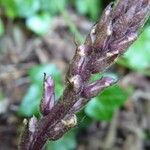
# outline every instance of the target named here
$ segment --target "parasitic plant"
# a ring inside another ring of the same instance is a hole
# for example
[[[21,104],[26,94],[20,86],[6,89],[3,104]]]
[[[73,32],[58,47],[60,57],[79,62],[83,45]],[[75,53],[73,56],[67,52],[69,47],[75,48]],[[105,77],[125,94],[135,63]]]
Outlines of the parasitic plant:
[[[92,98],[96,96],[104,89],[108,87],[114,83],[113,79],[109,77],[103,77],[98,80],[91,83],[90,78],[92,74],[101,73],[106,69],[112,64],[114,63],[116,59],[124,53],[127,49],[138,37],[140,33],[143,26],[147,20],[149,16],[150,10],[150,0],[117,0],[116,2],[108,5],[104,11],[100,20],[93,26],[84,43],[76,47],[76,52],[69,66],[68,72],[66,74],[66,81],[65,88],[62,95],[59,99],[57,103],[55,101],[54,82],[51,76],[44,75],[44,91],[43,98],[40,105],[40,109],[42,116],[39,120],[33,117],[27,122],[26,122],[24,131],[22,134],[19,146],[19,150],[38,150],[42,149],[45,144],[47,140],[56,140],[60,138],[69,130],[77,125],[77,118],[75,113],[85,106],[88,101]]]

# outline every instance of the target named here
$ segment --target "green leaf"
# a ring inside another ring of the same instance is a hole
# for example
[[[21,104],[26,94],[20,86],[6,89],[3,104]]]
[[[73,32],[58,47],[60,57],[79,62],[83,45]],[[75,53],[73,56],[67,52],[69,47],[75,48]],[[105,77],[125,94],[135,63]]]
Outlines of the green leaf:
[[[93,121],[91,117],[88,117],[85,113],[84,109],[81,109],[80,111],[76,113],[78,119],[78,123],[79,127],[75,129],[77,130],[74,130],[78,133],[80,133],[81,130],[87,128],[92,122]]]
[[[0,89],[0,101],[4,99],[4,96],[2,91]]]
[[[36,14],[38,10],[39,12],[40,6],[40,0],[1,0],[1,4],[4,8],[6,15],[11,18],[19,17],[23,17],[25,18],[35,14],[35,12]]]
[[[113,115],[114,109],[107,107],[100,102],[97,98],[95,98],[90,101],[85,109],[85,113],[90,117],[96,120],[109,120],[111,119]]]
[[[97,0],[81,0],[83,1],[79,0],[76,0],[75,3],[77,10],[80,14],[89,15],[91,19],[96,20],[100,14],[102,6],[101,1]]]
[[[77,9],[80,14],[86,14],[88,11],[88,6],[86,0],[76,0],[75,3]]]
[[[47,32],[50,25],[51,19],[52,19],[49,13],[43,12],[45,13],[37,14],[35,15],[28,18],[27,17],[26,23],[27,27],[34,32],[40,35],[43,35]]]
[[[136,42],[132,45],[124,56],[118,63],[129,68],[134,69],[132,70],[142,71],[150,67],[150,27],[147,27]]]
[[[47,11],[52,15],[57,15],[55,14],[59,13],[65,9],[67,2],[67,0],[41,0],[41,8],[43,11]]]
[[[42,96],[42,92],[40,91],[42,91],[41,87],[37,86],[39,85],[33,84],[32,84],[25,95],[22,100],[22,102],[19,108],[19,112],[18,112],[20,115],[29,117],[33,115],[33,114],[36,115],[38,114],[39,104]]]
[[[123,104],[128,97],[128,92],[124,90],[120,87],[117,85],[113,85],[115,86],[110,87],[105,90],[97,97],[92,100],[88,103],[86,108],[85,109],[85,113],[90,117],[97,120],[110,120],[112,117],[115,110]]]
[[[48,142],[47,146],[47,150],[72,150],[76,148],[77,143],[76,142],[75,133],[72,131],[70,131],[66,134],[60,139],[56,141],[52,142]]]
[[[37,13],[37,12],[40,8],[40,0],[15,0],[17,12],[19,14],[17,15],[21,17],[25,17],[25,18],[33,15]]]
[[[100,14],[101,8],[101,4],[102,6],[101,1],[97,0],[87,0],[88,4],[90,18],[94,20],[97,20]]]
[[[4,34],[4,26],[2,20],[0,18],[0,36]]]
[[[103,77],[103,75],[99,73],[95,74],[93,74],[90,79],[91,82],[95,81]]]
[[[7,16],[11,18],[15,18],[17,15],[17,13],[16,4],[14,0],[1,0],[0,3],[3,8],[4,6],[4,10],[6,15]]]
[[[102,73],[93,74],[90,79],[91,82],[96,81],[101,78],[104,77],[110,77],[114,79],[114,82],[117,81],[118,78],[117,75],[109,72],[105,72],[105,73],[100,74]]]
[[[47,65],[42,65],[36,66],[30,69],[29,72],[29,76],[31,81],[31,85],[29,89],[27,91],[25,95],[22,100],[21,104],[19,108],[19,113],[20,115],[29,117],[33,115],[33,114],[35,115],[39,114],[39,105],[42,97],[43,91],[43,77],[45,72],[48,75],[52,75],[53,78],[55,82],[56,99],[57,98],[62,94],[63,89],[61,81],[61,76],[60,72],[56,67],[55,65],[51,64],[45,64]]]

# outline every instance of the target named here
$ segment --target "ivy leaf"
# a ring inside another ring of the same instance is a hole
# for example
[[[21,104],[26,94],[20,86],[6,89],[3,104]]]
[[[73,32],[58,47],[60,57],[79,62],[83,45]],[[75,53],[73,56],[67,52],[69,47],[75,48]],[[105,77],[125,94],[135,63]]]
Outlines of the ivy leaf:
[[[149,58],[150,54],[150,27],[147,27],[136,42],[133,44],[125,54],[122,59],[119,60],[118,63],[129,68],[134,69],[132,70],[142,71],[148,69],[150,66],[150,56]]]
[[[33,115],[38,115],[39,108],[39,104],[42,97],[42,88],[35,84],[32,84],[27,91],[27,92],[24,97],[23,96],[22,102],[19,108],[19,114],[23,116],[29,117]]]
[[[124,91],[120,86],[116,85],[113,85],[115,86],[110,87],[105,90],[97,97],[90,101],[87,105],[85,109],[85,113],[90,117],[97,120],[111,120],[112,117],[115,110],[123,104],[128,97],[128,92]]]
[[[4,8],[6,15],[7,16],[11,18],[21,17],[25,18],[34,14],[37,13],[37,12],[40,8],[40,0],[1,0],[0,3]]]
[[[67,2],[67,0],[53,0],[55,1],[49,0],[41,0],[41,8],[43,11],[47,11],[52,15],[57,15],[55,14],[59,13],[65,9]]]
[[[81,0],[83,1],[79,0],[76,0],[75,3],[77,9],[80,14],[86,14],[88,11],[88,4],[87,6],[86,0]]]
[[[18,15],[18,16],[26,18],[27,17],[32,16],[37,13],[40,8],[40,0],[15,0],[16,7]]]
[[[27,17],[26,23],[27,27],[34,32],[40,35],[43,35],[47,32],[50,25],[51,19],[52,19],[49,13],[44,12],[40,14],[37,14],[28,18]]]
[[[80,14],[89,15],[89,16],[92,20],[96,20],[98,17],[101,11],[102,6],[101,1],[97,0],[81,0],[83,1],[79,0],[76,0],[75,3],[77,10]]]
[[[4,31],[4,25],[0,17],[0,36],[3,35]]]
[[[72,150],[76,148],[77,142],[76,144],[75,132],[71,131],[66,134],[60,139],[56,141],[52,142],[48,142],[47,146],[47,150],[59,150],[57,149],[62,150]]]

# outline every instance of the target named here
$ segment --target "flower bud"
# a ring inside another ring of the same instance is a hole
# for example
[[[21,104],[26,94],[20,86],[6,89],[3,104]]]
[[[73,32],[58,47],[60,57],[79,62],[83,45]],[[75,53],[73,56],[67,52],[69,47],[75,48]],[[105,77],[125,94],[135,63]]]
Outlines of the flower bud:
[[[42,100],[40,106],[41,113],[44,115],[47,115],[53,107],[54,105],[55,99],[54,86],[54,82],[51,76],[46,77],[46,74],[44,74],[44,92]]]
[[[128,47],[137,39],[138,34],[136,33],[131,33],[133,32],[126,34],[124,37],[111,43],[110,46],[110,52],[117,51],[119,51],[119,54],[123,54]]]
[[[112,10],[112,4],[111,4],[109,5],[108,6],[104,11],[103,16],[102,14],[102,19],[98,22],[95,30],[96,34],[95,32],[96,35],[94,43],[93,41],[93,46],[97,53],[98,51],[100,52],[104,48],[106,43],[108,39],[112,33],[112,19],[110,17],[110,13]]]
[[[52,128],[49,132],[48,130],[47,134],[49,138],[49,140],[56,140],[62,137],[64,134],[65,133],[69,130],[77,125],[77,116],[74,114],[67,114],[61,121],[56,124],[54,128]]]
[[[33,133],[35,132],[36,122],[37,124],[37,119],[34,115],[29,121],[29,130],[32,134]]]
[[[87,102],[88,101],[83,98],[80,98],[73,106],[70,110],[69,113],[75,113],[79,111]]]
[[[87,46],[83,45],[81,45],[77,48],[76,53],[70,65],[67,75],[68,77],[72,78],[73,76],[80,75],[83,81],[87,80],[89,77],[89,73],[87,69],[84,68],[87,68],[87,64],[89,60],[88,55],[89,54],[91,49]]]
[[[98,95],[104,88],[108,87],[114,83],[114,79],[113,79],[109,77],[102,77],[104,78],[100,79],[93,83],[89,84],[86,86],[85,87],[82,93],[82,97],[88,99],[92,98]]]

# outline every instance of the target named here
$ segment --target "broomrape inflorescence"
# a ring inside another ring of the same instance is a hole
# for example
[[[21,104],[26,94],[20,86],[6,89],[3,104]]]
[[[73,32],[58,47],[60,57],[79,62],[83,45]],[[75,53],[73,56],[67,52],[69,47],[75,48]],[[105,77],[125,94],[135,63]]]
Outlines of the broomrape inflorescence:
[[[57,103],[55,101],[54,82],[51,76],[44,75],[44,91],[43,98],[40,105],[40,111],[43,116],[37,120],[34,116],[26,123],[24,132],[23,132],[19,146],[19,149],[24,150],[39,150],[43,147],[47,140],[56,140],[63,136],[66,132],[77,125],[77,119],[75,113],[81,109],[90,99],[98,95],[101,91],[107,87],[111,86],[114,82],[113,78],[107,77],[103,77],[91,83],[90,84],[89,80],[92,74],[101,73],[106,69],[112,64],[114,63],[116,59],[124,53],[127,49],[138,37],[143,26],[147,20],[149,16],[150,12],[150,0],[117,0],[116,2],[111,4],[107,6],[102,15],[101,19],[93,26],[84,43],[76,48],[76,52],[73,59],[70,64],[68,71],[66,75],[66,83],[64,91],[62,95]]]

